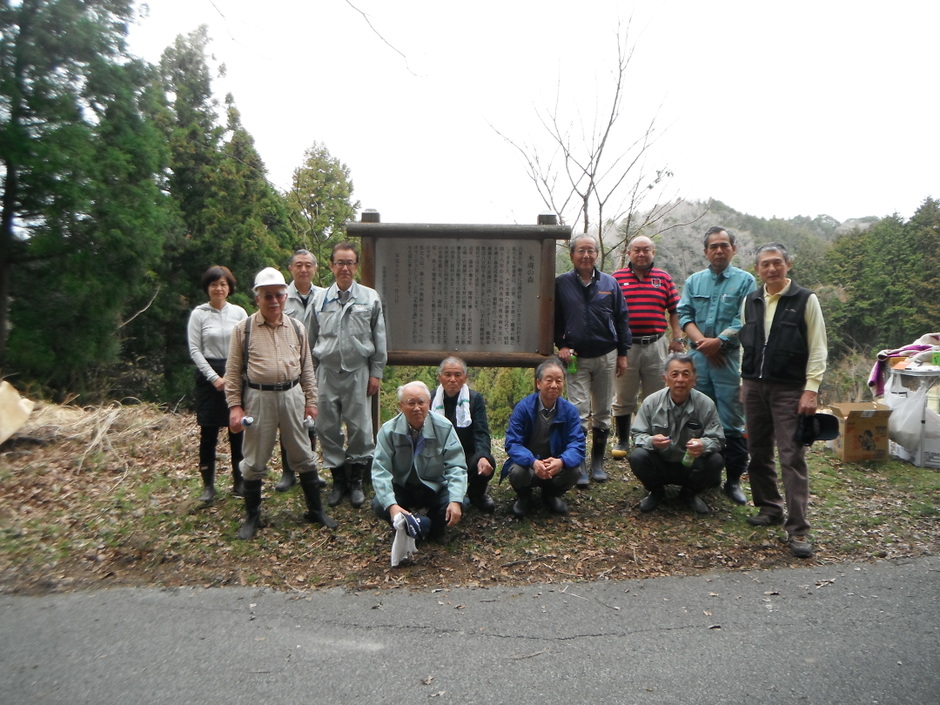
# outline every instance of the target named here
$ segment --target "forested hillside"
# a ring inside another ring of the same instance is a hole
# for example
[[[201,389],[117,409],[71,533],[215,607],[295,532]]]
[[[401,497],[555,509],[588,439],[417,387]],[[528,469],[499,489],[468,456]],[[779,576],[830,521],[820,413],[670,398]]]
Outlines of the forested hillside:
[[[2,171],[2,218],[0,222],[0,374],[32,397],[90,403],[133,397],[186,407],[193,379],[184,336],[190,310],[205,299],[197,283],[209,264],[226,264],[239,280],[233,301],[251,309],[248,291],[256,270],[275,263],[285,271],[288,257],[298,246],[312,250],[320,262],[319,285],[332,281],[326,264],[331,244],[345,236],[344,224],[357,217],[350,169],[313,135],[287,194],[272,187],[251,135],[244,129],[233,95],[220,101],[213,92],[214,67],[205,30],[179,37],[155,66],[129,56],[123,39],[134,10],[132,0],[43,1],[4,5],[0,14],[0,164]],[[645,233],[657,242],[657,264],[671,272],[680,286],[688,274],[703,267],[702,233],[718,223],[738,234],[738,265],[750,269],[757,243],[783,241],[795,256],[794,279],[818,291],[828,323],[832,368],[823,391],[841,399],[865,394],[864,378],[875,350],[901,345],[940,327],[940,293],[935,281],[940,265],[940,202],[927,197],[915,214],[877,214],[842,223],[824,215],[783,219],[744,214],[723,203],[677,203]],[[530,370],[473,370],[474,383],[488,396],[494,429],[503,427],[513,404],[532,388]],[[383,408],[391,409],[395,384],[417,376],[433,381],[431,369],[390,369],[383,393]],[[620,251],[607,251],[605,267],[609,272],[623,264]],[[624,239],[623,224],[610,223],[611,243]],[[559,248],[560,269],[568,266],[566,249]]]

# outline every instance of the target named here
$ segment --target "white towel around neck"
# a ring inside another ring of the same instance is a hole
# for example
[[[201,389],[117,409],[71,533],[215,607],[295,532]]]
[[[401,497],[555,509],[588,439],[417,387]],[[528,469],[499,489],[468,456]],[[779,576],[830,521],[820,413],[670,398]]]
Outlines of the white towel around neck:
[[[458,394],[456,409],[456,427],[461,428],[465,428],[470,426],[472,422],[470,411],[469,394],[469,385],[463,384]],[[445,417],[444,406],[444,391],[442,385],[439,385],[436,391],[431,404],[431,411]]]

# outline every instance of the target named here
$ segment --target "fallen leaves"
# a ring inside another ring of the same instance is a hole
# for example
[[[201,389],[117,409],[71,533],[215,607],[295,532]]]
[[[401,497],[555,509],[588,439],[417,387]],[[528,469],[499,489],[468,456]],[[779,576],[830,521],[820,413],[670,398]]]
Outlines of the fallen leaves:
[[[273,457],[262,510],[266,525],[253,542],[238,542],[234,537],[244,504],[229,494],[227,444],[220,441],[218,496],[213,506],[199,504],[197,465],[198,429],[191,415],[172,414],[144,404],[87,409],[45,405],[31,417],[28,426],[0,449],[0,546],[0,590],[34,592],[123,585],[238,585],[307,591],[318,588],[443,590],[460,586],[564,584],[592,581],[698,574],[719,570],[761,569],[795,564],[778,531],[755,533],[743,524],[749,510],[731,505],[716,492],[709,500],[715,511],[707,518],[694,518],[670,496],[657,511],[643,516],[634,509],[643,493],[624,462],[609,461],[607,469],[615,481],[565,495],[573,514],[566,518],[550,516],[540,509],[522,523],[508,515],[513,494],[506,484],[490,486],[499,508],[494,516],[469,511],[448,545],[426,544],[415,563],[393,570],[389,566],[390,533],[367,509],[357,511],[344,504],[332,512],[341,525],[332,533],[302,522],[303,500],[298,490],[282,494],[272,492],[279,461]],[[850,466],[832,467],[831,457],[813,448],[808,456],[814,477],[812,519],[816,524],[817,562],[940,553],[940,523],[930,508],[940,505],[937,486],[899,482],[897,474],[866,467],[864,477],[852,482]],[[468,602],[441,602],[461,612]],[[819,580],[817,589],[833,584],[831,580]]]

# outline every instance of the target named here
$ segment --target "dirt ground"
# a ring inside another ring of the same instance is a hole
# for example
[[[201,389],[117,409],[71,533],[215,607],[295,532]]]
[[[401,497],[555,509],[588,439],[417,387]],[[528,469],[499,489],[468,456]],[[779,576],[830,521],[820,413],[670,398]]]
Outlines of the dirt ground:
[[[330,512],[341,524],[334,532],[302,522],[303,500],[298,487],[283,495],[272,491],[279,469],[273,461],[263,507],[266,525],[255,540],[243,543],[234,538],[243,510],[242,501],[230,495],[230,480],[222,476],[216,501],[207,507],[196,500],[200,492],[196,459],[198,429],[192,415],[170,413],[145,405],[85,409],[41,404],[25,428],[0,447],[0,591],[30,594],[121,586],[206,586],[247,585],[299,591],[335,587],[353,590],[399,588],[418,589],[607,580],[748,570],[807,564],[789,555],[780,529],[754,529],[743,522],[753,508],[735,506],[716,491],[705,495],[713,513],[699,518],[675,500],[647,515],[635,508],[644,494],[625,461],[607,460],[610,482],[567,495],[572,514],[558,518],[539,510],[528,520],[519,522],[508,513],[513,494],[506,483],[490,485],[499,510],[490,517],[471,509],[445,544],[422,544],[414,562],[392,569],[389,563],[391,532],[364,507],[356,511],[346,503]],[[813,488],[811,514],[817,551],[812,563],[899,558],[940,553],[939,474],[895,462],[870,467],[846,465],[820,447],[809,451]]]

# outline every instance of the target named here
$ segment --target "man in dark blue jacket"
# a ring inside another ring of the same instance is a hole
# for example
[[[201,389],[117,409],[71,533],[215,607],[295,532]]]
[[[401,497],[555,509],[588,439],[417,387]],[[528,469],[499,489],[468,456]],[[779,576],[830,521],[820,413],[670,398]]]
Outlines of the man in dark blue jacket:
[[[627,355],[632,342],[627,309],[620,286],[613,277],[597,270],[598,242],[592,235],[580,235],[571,240],[570,256],[575,269],[555,278],[555,342],[560,360],[569,368],[568,384],[570,401],[577,407],[580,416],[582,431],[586,437],[589,425],[593,430],[590,479],[600,482],[608,479],[602,465],[610,428],[610,420],[614,389],[614,378],[622,376],[627,368]],[[582,464],[577,484],[581,488],[589,487],[589,479],[586,464]]]
[[[538,391],[520,401],[513,410],[506,433],[505,446],[508,458],[502,470],[501,477],[509,476],[510,484],[518,495],[511,512],[521,519],[531,510],[533,486],[541,487],[543,501],[550,512],[563,515],[569,511],[561,496],[575,484],[585,453],[585,442],[577,409],[572,404],[561,397],[564,390],[565,372],[560,362],[553,358],[540,364],[536,372],[536,385]]]

